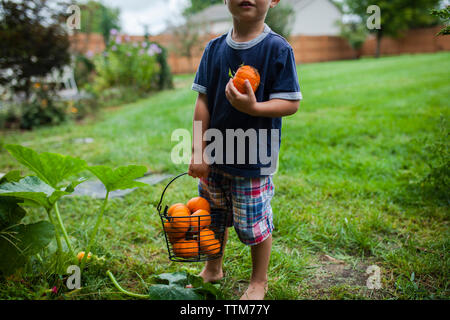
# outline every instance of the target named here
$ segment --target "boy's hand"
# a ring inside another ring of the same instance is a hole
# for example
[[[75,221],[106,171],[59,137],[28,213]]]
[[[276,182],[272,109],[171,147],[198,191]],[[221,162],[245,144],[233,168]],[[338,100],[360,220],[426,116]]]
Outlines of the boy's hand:
[[[204,162],[200,164],[195,164],[194,159],[194,157],[192,157],[190,163],[188,171],[188,175],[189,175],[194,178],[207,178],[209,174],[210,168],[208,164]]]
[[[245,94],[240,93],[235,87],[232,79],[231,78],[225,89],[225,93],[227,98],[233,107],[242,112],[253,116],[257,116],[259,111],[258,104],[257,100],[250,83],[248,80],[245,80],[245,85],[247,93]]]

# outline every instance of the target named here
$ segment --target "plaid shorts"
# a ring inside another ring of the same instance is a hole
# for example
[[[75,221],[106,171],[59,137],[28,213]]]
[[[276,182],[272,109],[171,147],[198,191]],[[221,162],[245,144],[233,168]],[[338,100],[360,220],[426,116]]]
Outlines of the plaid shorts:
[[[260,243],[269,237],[274,228],[273,221],[273,214],[270,202],[274,194],[274,188],[272,176],[266,176],[255,178],[251,178],[234,176],[212,166],[209,175],[207,179],[200,179],[198,186],[199,195],[210,202],[211,212],[222,212],[227,215],[227,227],[235,226],[234,227],[240,240],[247,245],[254,245]]]

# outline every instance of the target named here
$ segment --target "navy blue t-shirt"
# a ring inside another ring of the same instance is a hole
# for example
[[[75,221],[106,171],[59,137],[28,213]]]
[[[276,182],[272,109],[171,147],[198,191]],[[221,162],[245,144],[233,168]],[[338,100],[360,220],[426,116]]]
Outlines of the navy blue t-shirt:
[[[214,141],[216,150],[212,152],[216,163],[212,164],[224,171],[234,175],[248,177],[258,177],[272,174],[275,170],[281,138],[281,130],[282,122],[281,118],[255,117],[239,111],[232,106],[225,96],[225,88],[229,80],[229,70],[235,72],[243,64],[252,66],[258,70],[261,78],[260,84],[255,94],[258,103],[273,99],[302,100],[302,95],[300,90],[293,50],[288,42],[265,25],[265,29],[259,36],[248,42],[236,42],[231,37],[232,29],[226,34],[212,40],[206,46],[192,86],[193,90],[207,95],[208,107],[210,115],[210,128],[215,129],[222,134],[223,139],[211,138],[210,144]],[[222,158],[217,151],[221,141],[223,148]]]

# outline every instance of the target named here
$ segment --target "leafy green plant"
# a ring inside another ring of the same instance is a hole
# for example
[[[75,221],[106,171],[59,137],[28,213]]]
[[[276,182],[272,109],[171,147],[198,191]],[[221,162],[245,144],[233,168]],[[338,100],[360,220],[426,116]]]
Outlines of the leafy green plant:
[[[31,170],[37,175],[37,177],[29,176],[22,179],[9,185],[3,185],[0,191],[3,195],[18,196],[33,201],[46,209],[50,221],[53,223],[53,219],[51,210],[54,209],[58,225],[64,237],[70,252],[74,255],[73,249],[71,245],[56,202],[63,196],[72,193],[77,185],[86,180],[73,180],[62,189],[65,180],[86,168],[86,162],[78,158],[52,153],[45,152],[40,154],[31,149],[18,145],[9,145],[4,146],[17,161]],[[59,231],[56,229],[57,242],[61,251],[59,236]]]
[[[146,171],[146,166],[129,165],[120,167],[114,170],[105,166],[88,166],[84,160],[55,153],[44,152],[39,154],[35,150],[18,145],[6,145],[5,149],[19,162],[35,173],[35,176],[21,177],[19,170],[10,171],[0,181],[0,200],[9,206],[0,209],[3,210],[0,221],[6,221],[4,225],[6,229],[0,229],[3,241],[8,241],[18,252],[25,251],[11,239],[19,241],[26,244],[29,237],[16,237],[15,233],[22,234],[35,233],[39,231],[36,226],[31,229],[13,225],[23,217],[23,212],[10,202],[13,201],[26,205],[37,206],[45,209],[57,242],[58,254],[62,254],[63,248],[60,236],[61,232],[72,257],[76,257],[58,207],[57,202],[60,198],[73,192],[76,186],[87,179],[81,178],[76,180],[69,178],[86,169],[92,172],[104,184],[107,191],[105,199],[97,218],[96,223],[90,237],[86,252],[90,250],[95,240],[108,200],[109,193],[115,190],[133,188],[147,185],[133,180],[144,175]],[[87,253],[80,264],[84,267],[87,256]],[[29,252],[36,253],[37,247],[31,247],[36,249]],[[50,235],[50,230],[45,233]]]
[[[273,31],[277,33],[287,39],[290,35],[293,26],[292,22],[295,17],[295,12],[291,4],[286,4],[282,2],[275,7],[270,9],[267,14],[265,21]]]
[[[449,23],[450,17],[450,5],[449,5],[444,8],[440,9],[435,9],[431,10],[430,14],[436,17],[439,17],[441,20],[445,25],[438,33],[437,35],[449,35],[450,33],[450,27]]]
[[[347,40],[350,45],[357,53],[358,59],[360,55],[359,51],[363,45],[367,37],[368,33],[367,27],[362,23],[353,22],[345,23],[341,21],[338,21],[337,24],[340,28],[340,32],[341,36]]]
[[[20,221],[26,216],[26,211],[19,205],[20,199],[12,198],[7,198],[0,201],[0,251],[6,259],[0,259],[0,273],[7,275],[11,274],[18,268],[22,267],[28,260],[29,256],[37,253],[48,245],[56,233],[52,224],[46,221],[41,221],[31,224],[21,224]],[[6,176],[1,179],[0,183],[14,180],[15,173]]]
[[[435,138],[431,141],[427,140],[423,142],[425,143],[424,149],[427,156],[426,163],[429,168],[429,172],[419,183],[427,194],[431,195],[435,198],[444,201],[444,205],[448,205],[450,200],[448,196],[448,191],[450,187],[450,147],[448,125],[445,117],[441,115],[439,126],[439,131]]]
[[[146,41],[138,43],[132,43],[125,38],[123,41],[121,36],[117,36],[111,42],[105,52],[101,55],[95,56],[94,61],[95,68],[97,75],[93,86],[96,92],[100,92],[105,89],[113,87],[131,87],[141,92],[148,92],[159,88],[159,78],[161,66],[158,62],[158,55],[162,54],[162,50],[157,44]]]
[[[91,248],[95,241],[96,236],[104,214],[110,192],[121,189],[126,189],[144,186],[148,185],[142,182],[134,181],[134,179],[141,177],[145,174],[147,170],[145,166],[130,165],[116,168],[114,170],[106,166],[93,166],[86,168],[91,172],[103,183],[106,189],[106,195],[99,213],[97,216],[96,223],[90,237],[86,251],[84,252],[89,253]],[[81,262],[81,269],[83,269],[87,260],[89,254],[85,254]]]
[[[209,283],[205,283],[201,277],[189,274],[185,272],[164,273],[154,277],[154,280],[160,283],[149,285],[147,294],[139,294],[128,291],[122,288],[115,278],[108,269],[107,274],[117,289],[122,293],[129,296],[142,299],[161,300],[191,300],[212,299],[221,298],[220,291],[215,285]]]

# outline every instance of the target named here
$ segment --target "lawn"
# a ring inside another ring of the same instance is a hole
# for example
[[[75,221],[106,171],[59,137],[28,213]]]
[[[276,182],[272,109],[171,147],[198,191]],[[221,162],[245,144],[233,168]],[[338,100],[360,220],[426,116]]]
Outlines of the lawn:
[[[297,114],[284,119],[279,169],[274,178],[276,188],[273,202],[275,230],[269,275],[268,299],[449,299],[449,214],[447,189],[442,193],[422,180],[430,171],[429,163],[435,163],[437,155],[429,148],[440,139],[448,142],[449,96],[450,53],[438,53],[300,65],[298,69],[304,99]],[[81,123],[70,123],[57,127],[48,127],[29,132],[2,132],[4,143],[19,143],[40,152],[54,152],[81,157],[91,165],[110,165],[143,164],[151,171],[175,174],[187,171],[187,165],[176,165],[171,162],[170,153],[176,142],[171,142],[171,133],[178,128],[190,129],[196,94],[189,89],[194,75],[176,76],[176,89],[155,94],[148,98],[131,104],[106,109],[100,114]],[[124,197],[111,200],[93,253],[105,257],[106,263],[83,274],[83,289],[70,296],[79,299],[116,299],[125,297],[119,294],[104,272],[110,268],[124,288],[142,293],[154,274],[183,270],[195,274],[201,270],[202,263],[181,264],[169,261],[156,208],[165,182],[142,188]],[[241,244],[233,230],[226,250],[224,269],[227,276],[219,283],[225,299],[238,299],[247,286],[251,270],[250,249]],[[83,249],[102,201],[88,198],[64,198],[60,204],[63,219],[77,249]],[[13,278],[0,283],[0,298],[40,298],[43,289],[51,287],[55,279],[47,274],[44,266],[35,263],[34,272],[20,281]],[[183,176],[183,182],[172,184],[167,194],[167,203],[185,201],[196,194],[196,180]],[[371,290],[366,287],[366,269],[373,264],[380,268],[382,289]],[[19,168],[29,174],[4,149],[0,151],[0,173]],[[44,211],[35,210],[26,217],[28,221],[46,217]],[[91,144],[74,143],[74,138],[94,138]]]

